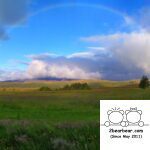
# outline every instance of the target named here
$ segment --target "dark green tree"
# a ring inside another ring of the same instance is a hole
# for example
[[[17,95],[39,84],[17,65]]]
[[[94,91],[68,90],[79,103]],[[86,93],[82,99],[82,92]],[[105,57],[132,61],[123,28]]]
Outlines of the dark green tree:
[[[141,79],[139,85],[140,88],[144,89],[149,87],[150,83],[148,77],[144,75]]]

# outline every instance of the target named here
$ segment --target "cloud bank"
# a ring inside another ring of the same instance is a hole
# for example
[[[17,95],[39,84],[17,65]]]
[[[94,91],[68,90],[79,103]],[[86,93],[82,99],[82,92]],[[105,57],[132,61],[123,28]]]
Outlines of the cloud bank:
[[[0,76],[0,80],[6,80],[7,76],[13,79],[23,79],[52,78],[75,79],[102,79],[119,80],[123,80],[139,78],[144,74],[150,75],[150,33],[143,31],[138,32],[124,33],[117,33],[113,34],[96,36],[86,37],[81,38],[82,42],[95,43],[100,45],[100,47],[90,47],[90,49],[84,52],[75,53],[70,55],[64,56],[58,56],[54,54],[48,54],[48,53],[36,55],[29,55],[30,62],[28,63],[27,68],[24,72],[2,72],[1,70]]]
[[[83,60],[83,64],[79,64],[81,63],[77,60],[69,59],[65,57],[56,57],[58,58],[49,57],[45,59],[44,60],[42,56],[42,59],[33,59],[28,65],[26,70],[22,72],[18,71],[0,71],[0,81],[9,80],[16,80],[35,79],[51,79],[55,78],[60,79],[98,79],[101,77],[99,72],[97,71],[92,71],[92,69],[88,68],[85,67],[84,64],[86,61],[84,62]],[[38,57],[40,57],[39,55]]]
[[[87,42],[98,43],[101,45],[105,46],[105,49],[107,49],[111,55],[112,58],[122,65],[122,68],[119,68],[119,70],[124,69],[126,68],[128,72],[126,73],[130,73],[136,76],[136,71],[134,70],[137,70],[137,75],[147,74],[150,75],[150,33],[145,31],[138,31],[140,32],[122,33],[117,33],[108,35],[94,36],[89,37],[81,38],[81,40]]]

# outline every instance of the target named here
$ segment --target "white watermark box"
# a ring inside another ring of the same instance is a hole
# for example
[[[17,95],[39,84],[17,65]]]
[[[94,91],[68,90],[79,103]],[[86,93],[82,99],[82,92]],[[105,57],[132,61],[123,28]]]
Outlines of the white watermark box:
[[[136,150],[147,149],[150,145],[150,100],[100,100],[100,150],[131,150],[135,149]]]

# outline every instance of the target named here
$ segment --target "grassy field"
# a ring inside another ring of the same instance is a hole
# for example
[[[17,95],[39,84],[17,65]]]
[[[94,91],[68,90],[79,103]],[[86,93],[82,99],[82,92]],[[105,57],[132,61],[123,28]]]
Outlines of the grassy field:
[[[137,81],[120,82],[98,81],[79,81],[82,82],[87,82],[93,88],[90,90],[55,90],[46,92],[37,90],[42,86],[47,85],[53,89],[61,87],[68,84],[68,80],[63,82],[45,82],[41,84],[41,82],[23,83],[15,83],[15,84],[6,82],[0,83],[1,90],[0,91],[0,150],[6,149],[15,150],[29,149],[34,150],[50,150],[48,149],[57,150],[71,150],[69,149],[78,150],[98,150],[99,148],[99,100],[102,99],[116,99],[120,100],[125,99],[137,99],[141,100],[146,99],[150,99],[150,89],[144,90],[137,88]]]

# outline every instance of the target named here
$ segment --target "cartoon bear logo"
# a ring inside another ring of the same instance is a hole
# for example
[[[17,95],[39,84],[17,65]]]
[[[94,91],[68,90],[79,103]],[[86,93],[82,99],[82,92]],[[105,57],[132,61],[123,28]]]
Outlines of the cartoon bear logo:
[[[125,112],[122,110],[116,109],[116,108],[112,110],[109,110],[107,113],[108,117],[108,121],[107,121],[103,124],[107,127],[111,126],[115,125],[114,126],[118,125],[124,127],[130,126],[134,126],[138,125],[138,126],[142,127],[144,126],[144,122],[142,121],[141,120],[142,111],[141,110],[137,110],[137,108],[130,108],[130,110],[126,110]]]
[[[116,110],[110,110],[107,112],[108,118],[109,121],[106,121],[104,125],[108,127],[109,126],[114,124],[115,125],[120,125],[124,118],[124,111],[122,110],[118,110],[114,109]]]
[[[126,119],[130,126],[131,125],[139,125],[140,127],[144,126],[144,122],[142,121],[141,120],[142,111],[141,110],[137,110],[137,106],[136,108],[130,108],[130,110],[126,110],[125,115],[126,113]]]

